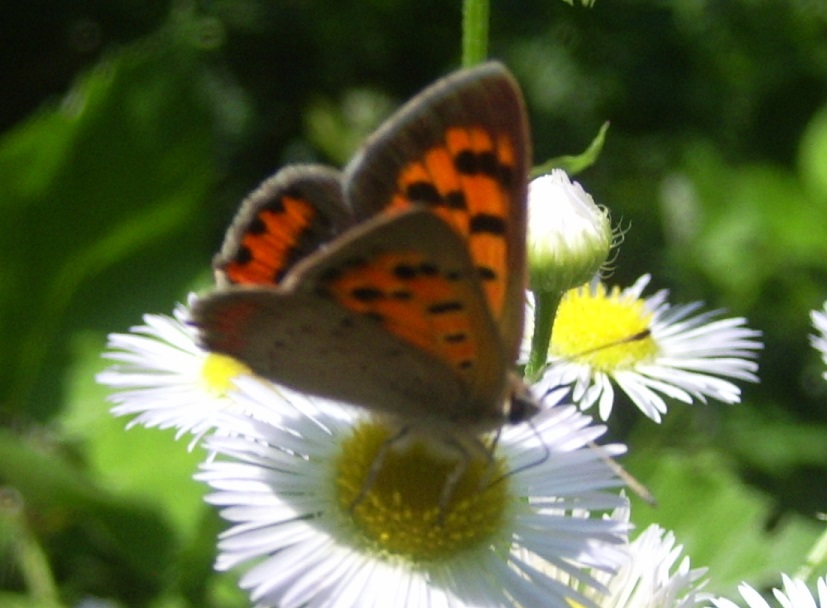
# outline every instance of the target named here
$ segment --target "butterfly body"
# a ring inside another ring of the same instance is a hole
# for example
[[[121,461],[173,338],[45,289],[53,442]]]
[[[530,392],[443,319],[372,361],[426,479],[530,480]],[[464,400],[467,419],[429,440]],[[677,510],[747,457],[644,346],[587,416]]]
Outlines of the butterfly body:
[[[416,97],[373,135],[342,173],[317,167],[284,168],[245,202],[215,262],[220,289],[196,301],[192,316],[205,348],[238,358],[260,375],[300,391],[357,405],[407,427],[447,437],[474,436],[529,417],[537,410],[526,388],[510,369],[520,343],[525,279],[525,201],[529,151],[525,112],[517,84],[500,64],[488,64],[447,77]]]

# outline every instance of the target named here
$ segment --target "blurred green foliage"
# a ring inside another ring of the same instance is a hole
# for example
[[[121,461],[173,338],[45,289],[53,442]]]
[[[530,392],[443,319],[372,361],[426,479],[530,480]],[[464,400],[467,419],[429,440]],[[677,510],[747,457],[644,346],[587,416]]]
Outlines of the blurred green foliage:
[[[214,539],[223,524],[200,500],[203,489],[190,478],[203,455],[157,430],[130,429],[108,415],[104,392],[93,380],[108,331],[125,331],[146,312],[167,312],[191,290],[209,285],[209,260],[241,197],[281,164],[302,159],[342,164],[358,143],[395,105],[459,63],[460,2],[388,0],[152,2],[61,2],[44,0],[7,7],[2,25],[0,136],[0,425],[0,565],[0,604],[27,606],[70,605],[97,597],[125,606],[239,606],[247,601],[234,587],[235,576],[212,573]],[[618,407],[611,433],[631,444],[627,465],[659,496],[658,509],[636,504],[632,515],[640,526],[652,520],[674,530],[697,566],[711,566],[712,590],[729,590],[744,577],[760,585],[778,583],[778,571],[795,572],[820,529],[814,515],[827,510],[827,385],[820,376],[824,368],[807,341],[810,311],[827,299],[827,4],[809,0],[704,0],[598,2],[591,10],[550,0],[493,2],[490,52],[508,63],[523,83],[532,120],[536,162],[584,150],[606,120],[612,121],[600,158],[578,178],[629,230],[612,280],[627,285],[643,272],[653,272],[655,288],[670,287],[673,303],[697,300],[745,317],[765,335],[759,386],[746,386],[743,405],[674,406],[661,427],[643,420],[629,407]],[[28,542],[40,548],[57,589],[26,570],[19,548]]]

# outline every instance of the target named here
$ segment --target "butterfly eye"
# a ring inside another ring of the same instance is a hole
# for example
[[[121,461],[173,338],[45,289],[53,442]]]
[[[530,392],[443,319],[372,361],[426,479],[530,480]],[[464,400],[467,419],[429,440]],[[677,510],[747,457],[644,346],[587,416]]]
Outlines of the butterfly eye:
[[[536,399],[526,384],[517,375],[512,375],[510,382],[510,388],[508,402],[506,406],[505,417],[508,423],[515,424],[523,422],[532,418],[540,411],[540,407]]]

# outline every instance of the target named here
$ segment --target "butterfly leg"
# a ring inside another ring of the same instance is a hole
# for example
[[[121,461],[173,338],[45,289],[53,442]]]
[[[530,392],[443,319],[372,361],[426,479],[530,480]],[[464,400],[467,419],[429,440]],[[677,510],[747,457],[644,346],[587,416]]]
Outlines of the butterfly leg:
[[[498,479],[491,481],[496,471],[496,460],[494,456],[501,436],[502,427],[496,429],[496,431],[491,441],[490,445],[486,445],[483,441],[478,440],[478,452],[484,456],[487,462],[485,473],[480,478],[477,491],[481,492],[498,481]]]
[[[474,459],[480,457],[486,459],[486,470],[480,481],[478,491],[483,491],[489,484],[490,477],[493,473],[495,464],[494,453],[500,434],[498,430],[491,445],[487,445],[477,437],[470,445],[460,441],[446,441],[445,445],[455,450],[460,455],[457,464],[447,476],[440,494],[438,522],[441,526],[444,521],[445,514],[458,484]]]
[[[402,427],[398,432],[385,439],[376,454],[358,494],[351,503],[348,510],[352,514],[355,509],[365,498],[375,483],[389,450],[396,444],[402,440],[410,433],[411,427],[406,425]]]
[[[460,455],[457,464],[447,476],[441,491],[438,506],[439,508],[437,521],[440,526],[443,524],[448,505],[453,495],[459,481],[467,470],[471,460],[471,455],[465,447],[459,442],[451,442],[449,445],[457,450]]]

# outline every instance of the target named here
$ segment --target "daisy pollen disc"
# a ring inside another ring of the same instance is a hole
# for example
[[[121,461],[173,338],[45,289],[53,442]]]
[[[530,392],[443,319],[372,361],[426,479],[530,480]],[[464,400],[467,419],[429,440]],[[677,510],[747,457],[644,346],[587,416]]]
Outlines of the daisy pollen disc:
[[[239,361],[228,356],[216,353],[208,353],[205,358],[201,370],[201,380],[205,388],[208,392],[217,396],[224,396],[234,388],[233,380],[239,376],[244,375],[251,375],[252,371],[245,365]]]
[[[632,367],[636,364],[654,359],[658,351],[657,345],[648,332],[653,314],[646,308],[643,300],[626,295],[616,286],[609,291],[604,284],[600,283],[592,289],[585,287],[567,292],[560,305],[554,326],[554,335],[551,347],[553,356],[585,363],[598,370],[611,371]],[[638,339],[629,339],[636,336],[643,336]]]
[[[351,516],[368,549],[418,562],[446,557],[490,540],[500,526],[508,501],[508,488],[504,461],[487,459],[480,455],[464,454],[450,459],[421,440],[395,448],[391,432],[383,425],[372,421],[363,421],[354,427],[352,435],[342,442],[336,482],[340,508]],[[446,488],[450,494],[445,505],[443,499]],[[451,478],[456,472],[462,472],[457,480]]]

